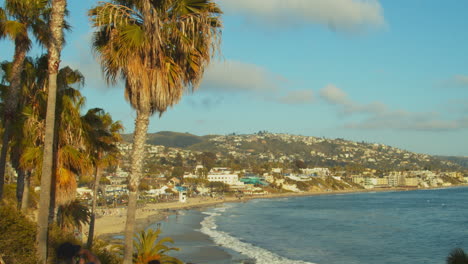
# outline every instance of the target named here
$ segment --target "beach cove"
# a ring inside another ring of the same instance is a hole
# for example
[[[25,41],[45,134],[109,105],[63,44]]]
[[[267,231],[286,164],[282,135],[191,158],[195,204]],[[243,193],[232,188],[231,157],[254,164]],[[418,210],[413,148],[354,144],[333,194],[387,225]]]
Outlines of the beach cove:
[[[138,209],[136,214],[137,224],[136,232],[143,230],[156,221],[160,221],[165,219],[171,215],[176,214],[178,210],[184,210],[198,208],[209,207],[225,203],[232,203],[245,202],[254,199],[270,199],[290,197],[311,196],[349,193],[372,192],[401,191],[409,190],[402,188],[386,188],[384,189],[372,189],[374,190],[359,189],[336,191],[326,191],[304,192],[297,193],[289,192],[270,194],[245,196],[241,199],[235,197],[213,198],[202,197],[188,198],[186,202],[182,203],[177,201],[158,203],[149,203]],[[114,235],[123,234],[125,226],[126,214],[126,208],[98,209],[104,212],[106,212],[96,219],[95,228],[97,237],[101,236],[105,238]],[[87,230],[86,226],[83,230]]]
[[[400,197],[409,195],[430,193],[435,190],[435,194],[446,192],[445,190],[456,190],[460,188],[445,188],[441,189],[418,189],[409,192],[395,193],[409,189],[359,190],[353,190],[342,192],[288,193],[270,195],[247,197],[240,201],[245,203],[239,203],[239,199],[227,197],[223,200],[211,199],[200,200],[196,199],[189,199],[187,203],[174,202],[170,203],[150,204],[138,210],[138,223],[137,230],[143,230],[147,228],[162,228],[162,237],[168,236],[173,238],[175,242],[174,246],[181,248],[181,252],[175,252],[171,254],[189,263],[219,264],[242,263],[267,263],[267,259],[273,260],[278,258],[291,263],[330,263],[326,262],[306,261],[291,262],[294,258],[282,258],[283,254],[277,255],[273,254],[269,251],[264,251],[262,247],[257,248],[257,243],[243,243],[246,233],[242,234],[244,226],[240,227],[225,234],[221,234],[226,227],[221,224],[222,230],[216,225],[220,224],[214,222],[216,217],[237,217],[234,210],[249,210],[250,207],[261,204],[270,204],[275,208],[286,202],[308,199],[322,203],[337,199],[356,199],[356,197],[373,197],[368,200],[380,197],[391,197],[390,202],[398,201]],[[125,217],[115,216],[105,216],[98,219],[97,234],[106,239],[121,237],[125,224]],[[390,217],[398,217],[398,213],[389,209]],[[257,210],[253,210],[251,219],[257,219],[255,214]],[[268,214],[268,210],[261,209],[262,213]],[[341,201],[339,207],[347,208]],[[236,234],[235,237],[225,236],[229,234]],[[320,255],[324,252],[318,251],[314,254]],[[337,218],[347,218],[346,214]],[[240,239],[236,238],[239,231]],[[264,259],[259,262],[254,259]],[[460,187],[463,191],[467,187]],[[448,251],[440,253],[445,255]],[[258,230],[250,230],[254,233]],[[350,239],[357,235],[353,234]],[[360,233],[368,231],[365,229]],[[215,233],[209,235],[211,231]],[[236,245],[233,249],[231,245]]]

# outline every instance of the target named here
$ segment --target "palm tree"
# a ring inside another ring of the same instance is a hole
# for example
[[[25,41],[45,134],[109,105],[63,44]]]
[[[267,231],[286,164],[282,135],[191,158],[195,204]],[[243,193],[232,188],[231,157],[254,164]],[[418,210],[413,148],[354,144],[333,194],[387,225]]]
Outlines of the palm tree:
[[[47,243],[49,222],[48,219],[48,211],[50,204],[50,198],[51,184],[53,169],[53,146],[55,134],[55,117],[57,86],[57,75],[60,63],[60,57],[63,41],[64,20],[66,11],[66,0],[52,0],[51,13],[49,23],[49,29],[50,39],[47,43],[48,55],[49,56],[48,65],[49,80],[48,85],[48,96],[45,131],[44,149],[41,178],[41,192],[39,204],[37,241],[38,251],[38,259],[44,264],[47,262]]]
[[[26,135],[31,135],[30,128],[25,129],[26,124],[29,119],[28,115],[40,102],[41,88],[43,84],[45,70],[43,70],[43,64],[44,58],[34,59],[26,57],[24,61],[23,70],[21,74],[21,90],[20,99],[18,103],[18,114],[16,119],[12,128],[14,131],[11,138],[11,150],[10,159],[13,167],[18,174],[17,185],[17,192],[18,208],[26,209],[25,206],[28,201],[27,197],[23,202],[23,193],[26,192],[26,197],[28,194],[29,183],[31,170],[21,167],[21,157],[24,151],[32,142],[28,141],[29,137]],[[0,66],[3,71],[2,81],[0,85],[5,88],[8,88],[13,63],[9,62],[3,62]],[[34,125],[33,129],[37,129]]]
[[[128,182],[129,199],[125,232],[125,242],[124,263],[130,264],[133,249],[132,245],[138,188],[142,176],[141,172],[147,131],[150,116],[157,112],[161,115],[171,106],[179,102],[186,88],[195,89],[202,77],[204,70],[219,45],[219,38],[221,31],[220,15],[221,11],[212,0],[161,0],[157,1],[145,0],[113,0],[108,3],[102,3],[88,12],[96,29],[93,46],[100,61],[102,69],[109,83],[115,83],[118,77],[125,81],[125,90],[126,98],[137,113],[134,134],[130,177]]]
[[[166,253],[170,251],[177,251],[180,249],[166,246],[165,243],[174,243],[172,238],[168,237],[158,240],[161,230],[159,229],[155,230],[149,229],[148,230],[139,232],[135,237],[133,246],[134,246],[136,252],[133,257],[133,263],[138,264],[146,264],[153,260],[158,260],[162,263],[182,264],[183,262],[176,258],[168,256]]]
[[[468,256],[461,248],[457,248],[453,250],[452,250],[447,258],[447,264],[468,264]]]
[[[102,109],[94,108],[89,110],[83,117],[83,123],[88,151],[91,157],[94,168],[94,173],[93,196],[91,214],[87,244],[87,248],[91,248],[93,243],[95,218],[95,214],[102,169],[109,166],[118,164],[118,160],[120,156],[120,151],[117,147],[116,143],[122,140],[120,133],[123,129],[122,123],[113,121],[109,113],[105,113]]]
[[[81,230],[82,225],[89,223],[90,217],[90,213],[86,205],[81,204],[79,200],[74,200],[69,203],[58,206],[57,219],[57,223],[60,229],[65,232],[69,233],[73,232],[75,228]]]
[[[47,1],[43,0],[5,0],[5,8],[0,8],[0,39],[8,37],[15,43],[15,48],[11,72],[8,80],[10,84],[7,97],[4,103],[3,120],[4,118],[4,130],[2,142],[2,149],[0,155],[0,199],[2,198],[6,161],[10,138],[12,133],[12,123],[16,118],[18,103],[20,99],[21,89],[21,75],[25,58],[31,46],[31,41],[29,35],[30,30],[40,43],[44,43],[47,39],[46,28],[46,24],[42,18],[46,9]]]

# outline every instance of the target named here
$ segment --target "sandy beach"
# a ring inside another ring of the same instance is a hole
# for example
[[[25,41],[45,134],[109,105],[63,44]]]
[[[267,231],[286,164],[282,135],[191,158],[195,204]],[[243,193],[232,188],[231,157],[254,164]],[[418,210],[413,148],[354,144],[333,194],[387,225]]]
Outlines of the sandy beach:
[[[235,202],[239,200],[231,197],[226,197],[225,199],[209,198],[188,198],[186,203],[177,202],[179,201],[170,202],[147,204],[143,207],[137,209],[136,217],[137,221],[137,228],[136,232],[142,230],[152,223],[161,220],[174,213],[176,210],[210,206],[226,202]],[[119,234],[124,232],[126,217],[126,208],[112,208],[108,209],[99,209],[101,216],[96,219],[95,228],[95,235],[97,236],[113,234]]]

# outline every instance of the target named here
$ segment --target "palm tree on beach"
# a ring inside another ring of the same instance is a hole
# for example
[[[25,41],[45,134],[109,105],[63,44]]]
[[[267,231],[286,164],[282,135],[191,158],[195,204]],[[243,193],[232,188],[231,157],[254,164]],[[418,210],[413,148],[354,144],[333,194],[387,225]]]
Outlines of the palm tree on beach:
[[[23,70],[24,61],[31,46],[31,40],[28,32],[32,32],[38,41],[43,44],[47,41],[47,26],[45,20],[43,19],[48,1],[44,0],[5,0],[5,4],[4,8],[0,8],[0,39],[7,37],[11,39],[15,44],[15,48],[9,81],[10,85],[7,92],[6,100],[4,101],[3,122],[4,131],[2,141],[2,149],[0,155],[0,199],[2,199],[6,162],[9,147],[9,143],[13,128],[13,123],[16,118],[21,94],[21,74]]]
[[[105,112],[99,108],[94,108],[89,110],[82,118],[88,152],[94,168],[93,197],[90,218],[87,248],[91,248],[93,243],[96,208],[99,186],[103,168],[118,164],[118,160],[120,157],[120,151],[117,147],[116,143],[120,142],[122,138],[119,132],[123,131],[123,126],[119,121],[114,122],[110,114]]]
[[[204,70],[219,45],[219,37],[221,32],[220,9],[212,0],[115,0],[100,4],[89,12],[93,25],[97,30],[94,36],[93,46],[99,59],[103,71],[109,83],[115,83],[119,77],[125,81],[125,97],[136,111],[136,115],[130,176],[128,185],[129,195],[125,233],[125,241],[124,264],[132,263],[133,239],[138,188],[140,182],[146,136],[150,116],[157,112],[160,116],[171,106],[179,102],[186,88],[194,90],[202,78]]]

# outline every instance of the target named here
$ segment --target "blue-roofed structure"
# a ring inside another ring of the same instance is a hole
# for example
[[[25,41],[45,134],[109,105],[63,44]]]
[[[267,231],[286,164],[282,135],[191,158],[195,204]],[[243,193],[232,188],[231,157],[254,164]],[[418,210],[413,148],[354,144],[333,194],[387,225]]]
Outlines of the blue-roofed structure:
[[[182,186],[176,186],[175,189],[179,192],[187,191],[187,188]]]
[[[263,178],[256,176],[244,176],[244,177],[240,179],[240,181],[246,184],[252,184],[256,185],[256,184],[265,186],[270,185],[266,182],[265,182]]]

